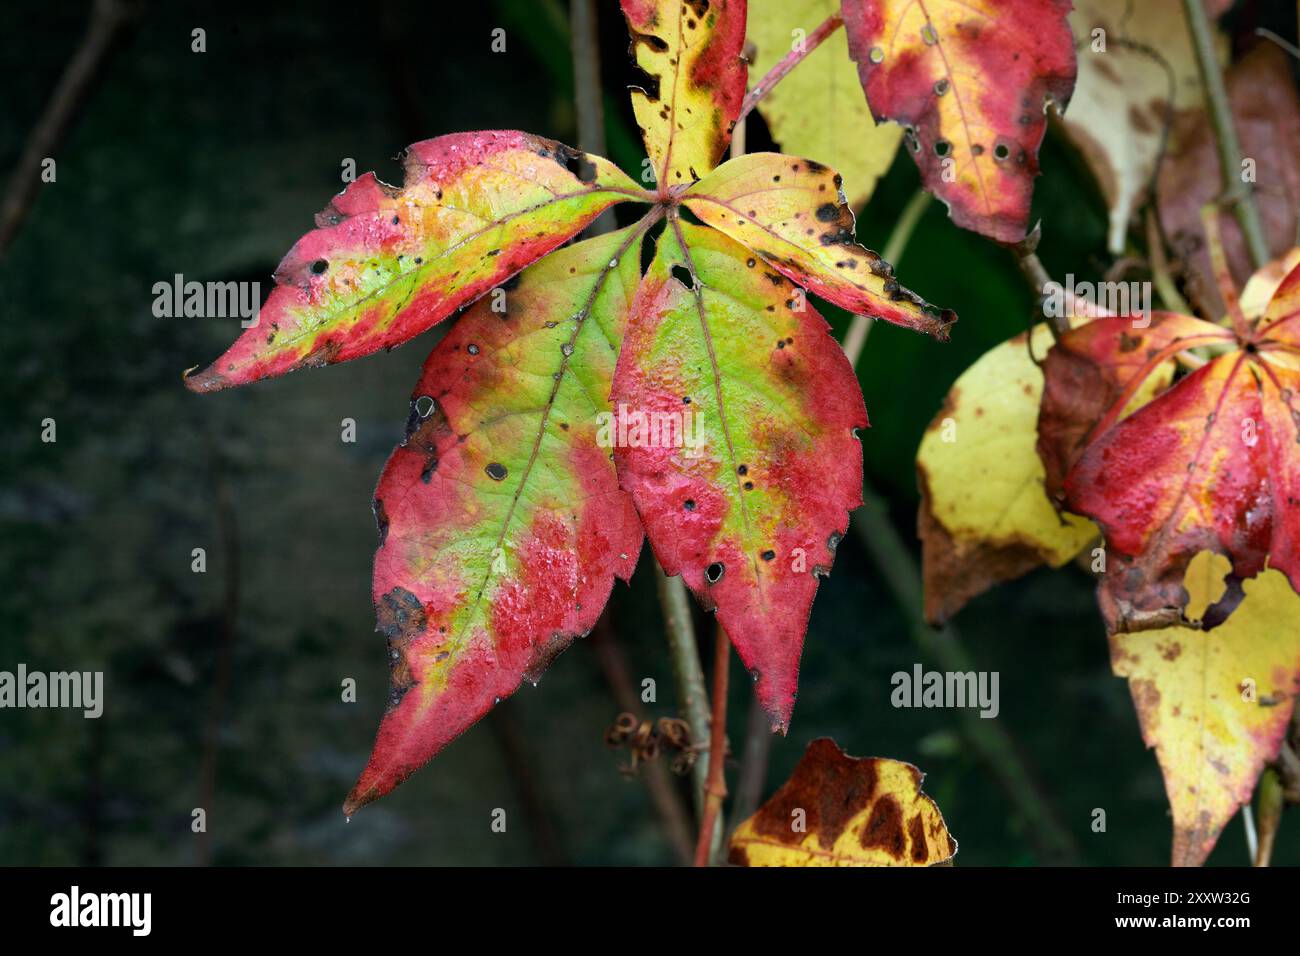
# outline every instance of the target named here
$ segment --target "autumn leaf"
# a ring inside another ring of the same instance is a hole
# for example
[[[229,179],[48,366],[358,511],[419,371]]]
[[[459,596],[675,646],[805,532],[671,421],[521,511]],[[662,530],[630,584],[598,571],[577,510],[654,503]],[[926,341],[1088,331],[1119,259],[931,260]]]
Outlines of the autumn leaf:
[[[729,160],[684,193],[684,205],[702,221],[750,248],[774,269],[801,286],[849,312],[875,317],[947,340],[949,326],[957,319],[953,311],[934,307],[896,282],[891,265],[855,242],[855,218],[841,190],[841,175],[817,162],[773,153],[753,153]]]
[[[631,34],[634,59],[645,76],[644,88],[632,88],[633,109],[661,191],[693,182],[713,169],[727,146],[745,94],[747,69],[742,53],[746,21],[746,0],[622,0],[622,8]]]
[[[1228,334],[1221,328],[1177,313],[1153,312],[1149,324],[1141,328],[1132,317],[1104,317],[1071,330],[1047,354],[1044,365],[1046,384],[1038,421],[1038,451],[1045,468],[1045,486],[1049,497],[1059,507],[1065,506],[1064,478],[1079,458],[1096,425],[1139,378],[1149,398],[1166,387],[1175,373],[1177,355],[1187,348],[1223,342]],[[1127,396],[1127,412],[1136,411],[1132,396]]]
[[[1189,561],[1202,550],[1226,555],[1238,580],[1254,577],[1268,567],[1281,571],[1300,589],[1300,361],[1300,270],[1294,270],[1281,283],[1262,316],[1237,336],[1222,327],[1185,316],[1155,316],[1149,329],[1136,329],[1132,319],[1104,318],[1066,334],[1048,356],[1040,433],[1050,477],[1054,461],[1068,470],[1061,487],[1064,508],[1097,521],[1107,540],[1107,569],[1099,587],[1099,600],[1109,633],[1162,627],[1182,622],[1187,595],[1182,583]],[[1199,366],[1138,410],[1126,415],[1132,395],[1163,362],[1197,348],[1212,352],[1209,360],[1192,351],[1188,360]],[[1099,409],[1110,403],[1080,442],[1081,418],[1065,406]],[[1044,422],[1068,423],[1055,438]]]
[[[757,103],[757,109],[767,123],[775,142],[788,154],[815,157],[837,168],[844,177],[844,192],[850,209],[861,210],[871,196],[878,180],[890,168],[903,135],[901,127],[893,123],[876,123],[866,102],[842,31],[835,30]],[[791,49],[792,43],[807,39],[817,26],[839,11],[839,0],[751,0],[747,38],[755,44],[754,76],[763,76]]]
[[[848,756],[829,737],[812,740],[789,780],[751,817],[738,826],[730,841],[729,862],[743,866],[928,866],[950,862],[958,849],[935,802],[919,790],[924,776],[911,764],[885,758],[856,758]]]
[[[614,578],[629,579],[637,559],[643,533],[629,496],[620,490],[608,448],[598,445],[601,412],[609,414],[609,393],[618,347],[639,277],[643,224],[560,250],[523,272],[514,289],[476,304],[430,354],[412,398],[406,438],[388,460],[373,502],[381,538],[375,561],[373,593],[380,631],[388,640],[392,690],[370,761],[344,806],[347,814],[388,792],[527,679],[535,682],[557,652],[591,629],[607,600]]]
[[[300,369],[343,362],[404,343],[571,238],[612,204],[648,195],[607,160],[573,150],[554,141],[515,131],[491,131],[449,135],[413,144],[404,156],[405,182],[401,188],[387,186],[369,172],[350,185],[317,217],[317,228],[301,238],[281,262],[274,275],[276,285],[254,324],[208,369],[185,379],[194,391],[217,390]]]
[[[818,576],[827,574],[848,523],[848,512],[861,504],[862,457],[855,431],[868,423],[856,377],[824,320],[794,285],[745,248],[716,231],[671,218],[637,296],[614,379],[613,402],[662,426],[618,446],[614,453],[622,485],[631,492],[655,552],[667,575],[679,575],[706,608],[712,609],[756,681],[756,691],[774,729],[784,731],[793,707],[801,649]]]
[[[1117,256],[1123,252],[1132,215],[1147,198],[1175,112],[1203,110],[1204,96],[1196,57],[1181,0],[1075,0],[1075,9],[1070,16],[1078,51],[1078,81],[1062,125],[1092,170],[1109,208],[1108,250]],[[1206,0],[1205,6],[1211,19],[1221,15],[1232,0]]]
[[[1244,600],[1224,625],[1212,630],[1177,627],[1111,636],[1111,659],[1115,675],[1128,678],[1146,746],[1156,749],[1172,811],[1174,834],[1172,860],[1175,865],[1202,865],[1227,822],[1250,799],[1263,766],[1277,758],[1300,686],[1300,634],[1294,624],[1300,617],[1300,600],[1283,574],[1269,570],[1244,585]],[[1195,621],[1221,596],[1230,564],[1221,556],[1202,551],[1189,563],[1184,584],[1189,595],[1188,617]]]
[[[1261,42],[1225,72],[1230,111],[1241,145],[1244,167],[1233,173],[1253,189],[1270,253],[1279,256],[1296,243],[1300,195],[1300,101],[1286,55],[1269,43]],[[1164,229],[1188,279],[1188,295],[1200,314],[1216,318],[1223,315],[1226,307],[1215,282],[1200,212],[1205,205],[1219,200],[1223,187],[1216,135],[1203,110],[1181,116],[1171,137],[1170,153],[1162,167],[1158,187],[1158,208]],[[1222,224],[1224,246],[1232,274],[1238,286],[1252,274],[1252,264],[1236,219],[1226,216]]]
[[[1076,516],[1058,513],[1044,490],[1044,468],[1036,450],[1035,429],[1044,377],[1035,360],[1050,348],[1053,336],[1044,324],[1033,331],[1032,350],[1026,332],[988,351],[957,379],[922,440],[917,457],[918,480],[922,495],[917,528],[921,540],[926,619],[937,625],[945,621],[974,597],[995,584],[1013,579],[1041,565],[1063,566],[1100,533],[1092,523]]]
[[[925,188],[946,203],[954,223],[1002,242],[1017,242],[1025,238],[1034,179],[1038,174],[1038,151],[1046,129],[1046,109],[1053,103],[1063,109],[1070,99],[1076,72],[1074,41],[1067,21],[1071,0],[843,0],[842,9],[849,47],[873,115],[904,125],[906,149],[916,161]]]

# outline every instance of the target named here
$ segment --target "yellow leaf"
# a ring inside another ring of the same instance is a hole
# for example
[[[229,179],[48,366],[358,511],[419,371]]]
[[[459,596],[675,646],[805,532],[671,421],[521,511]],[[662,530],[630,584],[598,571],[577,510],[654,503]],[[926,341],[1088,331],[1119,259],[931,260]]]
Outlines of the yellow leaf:
[[[1252,275],[1240,293],[1239,304],[1244,317],[1251,321],[1263,315],[1266,308],[1285,277],[1300,264],[1300,246],[1292,248],[1285,254],[1267,264]]]
[[[1045,473],[1036,449],[1038,413],[1044,378],[1026,348],[1026,334],[1021,334],[986,353],[957,380],[922,440],[916,461],[922,498],[918,529],[922,540],[927,619],[941,622],[991,585],[1013,579],[1044,563],[1057,567],[1067,562],[1099,534],[1095,526],[1084,518],[1058,514],[1044,491]],[[1033,352],[1040,361],[1052,344],[1051,332],[1042,324],[1034,331]]]
[[[788,781],[751,817],[738,827],[730,842],[729,862],[745,866],[922,866],[947,863],[958,849],[933,799],[919,791],[923,776],[915,766],[886,758],[856,758],[846,755],[829,737],[813,740]]]
[[[1173,816],[1173,865],[1200,865],[1206,860],[1225,824],[1251,796],[1263,766],[1276,758],[1292,713],[1293,697],[1300,689],[1300,599],[1280,571],[1268,570],[1241,583],[1246,597],[1221,626],[1207,631],[1186,627],[1117,634],[1111,637],[1112,669],[1117,676],[1128,678],[1146,745],[1156,750]],[[1217,554],[1202,551],[1190,564],[1183,582],[1189,593],[1188,615],[1201,614],[1222,594],[1229,561]]]
[[[877,125],[867,104],[848,47],[845,32],[837,29],[759,102],[758,108],[783,153],[814,159],[836,168],[844,178],[843,190],[850,207],[859,212],[871,196],[879,178],[890,168],[903,134],[902,127],[888,122]],[[752,73],[760,78],[830,15],[839,11],[839,0],[752,0],[749,6],[748,38],[757,47]]]

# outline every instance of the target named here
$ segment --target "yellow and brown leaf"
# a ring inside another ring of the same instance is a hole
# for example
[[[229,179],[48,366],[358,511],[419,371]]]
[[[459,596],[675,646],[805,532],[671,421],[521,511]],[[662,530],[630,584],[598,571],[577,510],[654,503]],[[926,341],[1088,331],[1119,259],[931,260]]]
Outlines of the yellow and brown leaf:
[[[820,867],[825,866],[929,866],[950,862],[958,849],[935,802],[920,790],[923,774],[911,764],[885,758],[853,758],[828,738],[813,739],[789,780],[752,816],[737,828],[730,841],[729,862],[744,866]]]

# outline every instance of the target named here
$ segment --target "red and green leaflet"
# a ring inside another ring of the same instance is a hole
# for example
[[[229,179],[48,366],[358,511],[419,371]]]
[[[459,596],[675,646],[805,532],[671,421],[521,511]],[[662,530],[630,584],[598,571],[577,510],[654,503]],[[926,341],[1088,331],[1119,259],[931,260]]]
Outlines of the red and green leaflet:
[[[667,417],[684,415],[691,424],[686,448],[647,442],[630,443],[615,452],[622,483],[632,494],[664,572],[682,577],[704,606],[713,610],[757,682],[756,691],[774,729],[785,730],[793,707],[802,642],[819,575],[828,573],[851,510],[861,504],[862,458],[855,430],[868,424],[857,378],[826,324],[789,281],[766,266],[754,253],[718,232],[672,219],[637,295],[614,381],[614,403]]]
[[[194,391],[211,391],[311,367],[346,361],[405,343],[574,236],[612,204],[646,195],[636,184],[607,160],[576,151],[554,141],[511,130],[448,135],[414,144],[405,153],[405,185],[398,190],[368,173],[356,180],[316,217],[318,228],[299,239],[273,274],[276,284],[255,325],[207,369],[185,380]]]
[[[534,680],[571,640],[590,631],[610,594],[614,578],[630,579],[642,543],[642,529],[629,497],[621,489],[608,451],[597,444],[598,412],[606,410],[617,349],[639,277],[641,228],[633,227],[558,251],[524,273],[517,287],[500,299],[506,311],[493,312],[491,296],[477,303],[430,354],[412,399],[406,438],[391,456],[376,489],[374,508],[381,541],[375,560],[373,594],[381,631],[388,638],[392,694],[371,759],[346,804],[347,813],[392,789],[527,679]]]
[[[744,0],[623,0],[639,65],[656,81],[633,99],[660,189],[650,194],[606,161],[522,132],[481,132],[442,137],[410,147],[400,190],[367,175],[340,194],[283,261],[261,320],[207,370],[186,380],[195,391],[213,390],[395,347],[461,309],[466,313],[430,354],[413,395],[406,436],[384,469],[373,504],[380,535],[372,585],[379,630],[388,640],[392,692],[369,763],[344,805],[348,814],[390,791],[596,623],[616,579],[629,579],[645,536],[670,574],[678,574],[717,616],[751,671],[774,730],[788,727],[811,602],[861,494],[861,450],[854,432],[868,423],[857,378],[804,290],[854,311],[943,337],[954,318],[901,287],[880,257],[857,245],[837,173],[815,162],[768,153],[717,166],[741,109],[745,86]],[[560,249],[608,207],[627,200],[653,204],[637,225]],[[653,264],[641,275],[642,245],[661,222]],[[682,222],[683,204],[705,224]]]
[[[1136,328],[1132,318],[1103,318],[1065,335],[1049,354],[1044,369],[1047,381],[1040,417],[1040,450],[1048,470],[1048,486],[1067,510],[1092,518],[1101,526],[1107,542],[1108,568],[1098,590],[1102,612],[1111,633],[1162,627],[1183,622],[1188,598],[1183,583],[1188,564],[1199,551],[1211,551],[1228,557],[1235,579],[1253,578],[1268,567],[1283,572],[1300,591],[1300,268],[1284,278],[1260,319],[1236,335],[1223,327],[1182,315],[1155,316],[1149,329]],[[1206,347],[1218,353],[1133,414],[1120,418],[1129,400],[1149,375],[1179,354]],[[1084,427],[1080,409],[1102,412]]]
[[[1067,18],[1072,6],[1070,0],[841,0],[851,56],[858,65],[860,79],[874,117],[903,124],[908,148],[919,168],[925,188],[947,204],[954,223],[1002,242],[1017,242],[1025,238],[1039,150],[1046,128],[1046,108],[1053,103],[1066,108],[1076,80],[1075,46]]]

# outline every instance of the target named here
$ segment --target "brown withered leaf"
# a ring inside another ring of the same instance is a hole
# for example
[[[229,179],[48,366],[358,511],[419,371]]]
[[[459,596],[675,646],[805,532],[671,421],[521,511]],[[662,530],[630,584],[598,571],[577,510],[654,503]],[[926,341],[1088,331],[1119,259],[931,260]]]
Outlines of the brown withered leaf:
[[[935,802],[920,790],[923,774],[911,764],[885,758],[855,758],[846,754],[829,737],[812,740],[789,780],[757,812],[738,827],[730,841],[729,862],[743,866],[927,866],[949,862],[958,849]]]
[[[1255,193],[1271,256],[1279,256],[1295,244],[1300,191],[1300,102],[1285,55],[1266,41],[1255,47],[1227,71],[1227,85],[1231,108],[1244,159],[1254,161]],[[1224,314],[1225,307],[1214,280],[1200,213],[1203,206],[1219,198],[1223,188],[1214,131],[1203,111],[1193,111],[1179,116],[1158,182],[1158,209],[1172,249],[1188,276],[1188,293],[1200,314],[1214,319]],[[1254,272],[1238,223],[1231,215],[1222,217],[1223,240],[1232,274],[1239,288]]]

